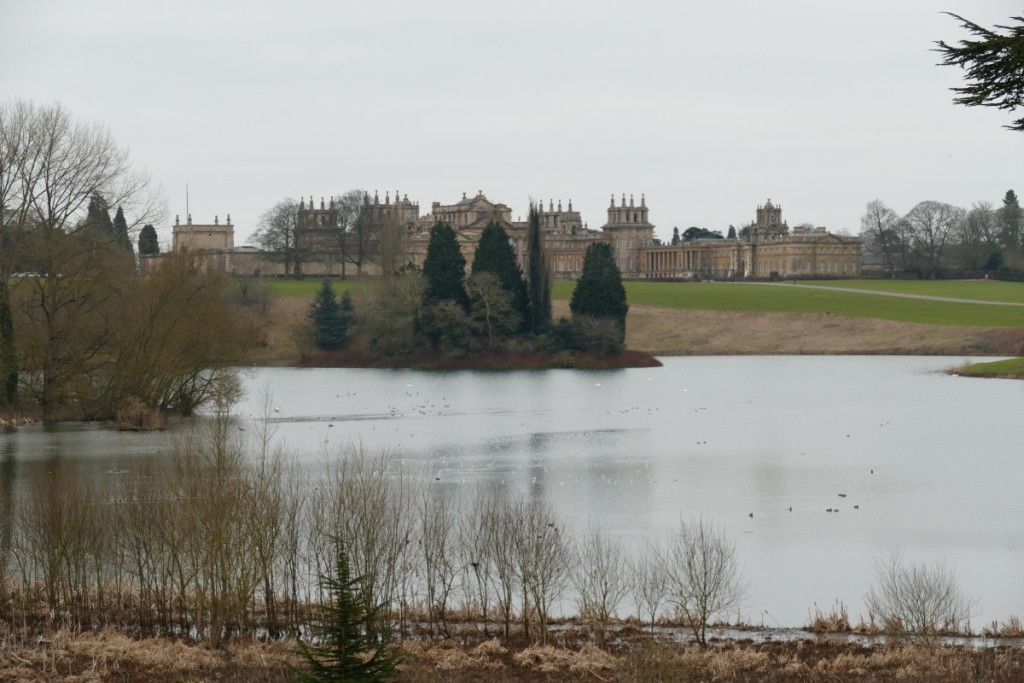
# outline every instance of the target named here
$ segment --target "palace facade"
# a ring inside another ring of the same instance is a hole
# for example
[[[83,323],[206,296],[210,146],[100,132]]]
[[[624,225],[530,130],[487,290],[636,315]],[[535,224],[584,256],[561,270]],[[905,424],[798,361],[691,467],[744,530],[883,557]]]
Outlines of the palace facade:
[[[553,278],[573,281],[580,276],[587,247],[596,242],[609,242],[625,280],[746,279],[846,277],[860,275],[863,245],[860,237],[837,235],[822,227],[801,226],[791,229],[782,218],[782,208],[769,201],[757,207],[755,220],[735,238],[697,239],[668,246],[655,239],[646,198],[642,193],[638,201],[623,193],[618,201],[612,194],[603,226],[591,230],[569,200],[564,207],[561,200],[537,204]],[[420,205],[397,191],[364,195],[358,234],[340,232],[340,207],[322,198],[317,207],[312,196],[299,202],[295,237],[310,257],[302,266],[303,275],[355,274],[356,249],[374,256],[357,265],[362,274],[379,275],[383,268],[424,265],[430,229],[438,220],[452,225],[469,266],[472,262],[483,229],[494,220],[505,229],[524,270],[527,258],[527,222],[513,220],[510,206],[489,200],[482,191],[451,204],[432,203],[430,212],[420,214]],[[191,251],[201,256],[206,266],[239,275],[284,275],[282,262],[253,247],[234,247],[230,215],[223,225],[216,217],[213,224],[193,225],[190,216],[184,226],[176,219],[173,231],[174,251]]]

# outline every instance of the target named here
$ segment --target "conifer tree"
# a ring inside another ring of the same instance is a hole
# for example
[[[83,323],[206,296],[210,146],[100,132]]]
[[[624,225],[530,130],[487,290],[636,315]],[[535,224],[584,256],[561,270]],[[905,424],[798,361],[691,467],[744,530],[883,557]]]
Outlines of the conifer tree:
[[[318,683],[338,681],[367,683],[391,680],[399,658],[375,640],[370,626],[377,615],[377,607],[367,610],[359,577],[352,577],[349,560],[344,542],[339,538],[336,542],[335,575],[321,577],[321,582],[331,596],[331,603],[322,607],[326,618],[317,631],[320,644],[315,645],[299,640],[300,654],[305,662],[305,667],[298,671],[299,680]]]
[[[552,323],[550,269],[547,253],[544,247],[540,221],[539,210],[536,204],[531,203],[528,227],[528,276],[527,281],[528,289],[530,329],[536,333],[546,330]]]
[[[94,193],[91,197],[87,208],[86,225],[87,229],[91,231],[94,236],[98,238],[108,239],[114,235],[114,226],[109,214],[109,209],[105,200],[98,194]]]
[[[111,235],[116,243],[130,253],[134,253],[132,244],[128,232],[127,222],[122,208],[119,206],[116,212],[111,228]]]
[[[529,319],[529,301],[526,282],[522,270],[518,265],[512,245],[504,228],[495,221],[490,221],[484,229],[478,244],[470,275],[486,272],[494,274],[501,283],[502,287],[511,294],[514,308],[519,312],[524,326]]]
[[[1003,205],[999,210],[1000,238],[1004,247],[1015,250],[1021,247],[1021,233],[1024,226],[1024,218],[1020,204],[1014,190],[1010,189],[1004,194]]]
[[[943,60],[940,65],[958,66],[964,70],[967,85],[951,88],[956,95],[954,102],[968,107],[979,106],[993,107],[1016,114],[1024,105],[1024,22],[1024,16],[1010,17],[1016,25],[995,25],[993,29],[1000,29],[1006,33],[984,27],[948,11],[947,14],[957,20],[977,40],[960,40],[955,46],[942,41],[936,41],[936,50],[942,54]],[[1007,128],[1017,131],[1024,131],[1024,117],[1013,121]]]
[[[615,261],[610,244],[603,242],[590,244],[585,255],[582,274],[574,290],[570,304],[570,309],[574,316],[588,316],[592,318],[604,318],[613,320],[620,328],[624,339],[627,312],[628,306],[620,271]]]
[[[348,331],[353,319],[353,308],[349,292],[345,292],[339,303],[330,279],[326,279],[309,307],[308,316],[313,326],[315,341],[320,348],[326,350],[337,350],[346,347],[348,343]]]
[[[159,245],[156,230],[152,224],[146,224],[142,229],[139,236],[138,247],[140,255],[156,255],[160,253]]]
[[[465,270],[465,258],[461,252],[454,229],[448,224],[440,220],[432,227],[422,272],[425,280],[423,299],[425,305],[431,305],[446,300],[453,300],[466,312],[469,308],[469,299],[464,286]]]

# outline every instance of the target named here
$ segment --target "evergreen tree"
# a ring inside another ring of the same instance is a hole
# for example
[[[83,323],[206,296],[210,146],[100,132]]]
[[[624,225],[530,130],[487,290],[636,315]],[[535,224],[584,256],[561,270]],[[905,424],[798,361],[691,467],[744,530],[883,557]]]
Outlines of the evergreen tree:
[[[87,210],[86,223],[86,229],[90,231],[96,239],[108,239],[114,235],[114,226],[109,214],[109,209],[105,200],[98,194],[94,193],[90,198]]]
[[[505,290],[511,295],[514,309],[519,312],[524,327],[529,318],[529,301],[526,283],[521,269],[517,263],[512,245],[504,228],[495,221],[490,221],[483,230],[472,265],[471,275],[487,272],[496,276]]]
[[[321,576],[321,583],[331,595],[331,603],[323,607],[325,618],[318,630],[320,645],[312,645],[304,641],[299,641],[300,654],[305,662],[304,670],[298,670],[299,680],[319,683],[337,681],[348,682],[372,682],[392,680],[398,658],[375,640],[370,627],[379,610],[366,608],[360,577],[352,577],[345,543],[339,538],[336,542],[335,576]]]
[[[680,244],[680,235],[678,227],[674,227],[672,236],[671,241],[671,246],[676,246]]]
[[[156,231],[152,224],[146,224],[142,229],[139,236],[138,245],[138,250],[140,255],[156,255],[160,253],[159,245]]]
[[[1006,34],[983,27],[955,14],[946,12],[957,21],[978,40],[962,40],[954,46],[938,40],[936,50],[943,55],[942,65],[959,66],[965,71],[967,86],[950,88],[957,94],[953,102],[967,106],[985,106],[1016,113],[1024,104],[1024,20],[1024,16],[1010,17],[1017,25],[995,25],[995,29],[1006,30]],[[1024,131],[1024,116],[1006,127],[1016,131]]]
[[[1014,251],[1021,247],[1021,232],[1024,221],[1019,201],[1013,189],[1007,191],[1004,197],[1003,205],[999,211],[999,218],[1000,236],[1003,246]]]
[[[551,299],[550,268],[547,253],[544,247],[540,222],[539,209],[536,204],[531,203],[529,215],[527,252],[528,270],[529,328],[537,334],[550,327],[552,318]]]
[[[616,263],[609,243],[599,242],[590,245],[585,255],[582,273],[571,298],[570,307],[574,317],[585,316],[598,319],[603,318],[612,320],[618,325],[621,332],[620,343],[624,338],[628,306],[619,268]]]
[[[445,300],[453,300],[465,311],[469,311],[469,300],[464,286],[465,270],[465,259],[461,252],[454,229],[448,224],[439,220],[430,231],[430,237],[422,272],[425,279],[425,287],[423,299],[425,305],[435,304]]]
[[[353,308],[349,292],[345,292],[339,303],[330,279],[324,281],[309,308],[308,315],[314,329],[314,337],[317,344],[323,350],[337,350],[346,347],[348,343],[348,331],[353,319]]]
[[[128,232],[128,228],[123,209],[119,206],[116,212],[112,225],[112,236],[118,245],[122,247],[129,253],[134,253],[132,244]]]
[[[736,228],[732,225],[730,225],[727,235],[727,239],[733,240],[737,239],[737,233]]]

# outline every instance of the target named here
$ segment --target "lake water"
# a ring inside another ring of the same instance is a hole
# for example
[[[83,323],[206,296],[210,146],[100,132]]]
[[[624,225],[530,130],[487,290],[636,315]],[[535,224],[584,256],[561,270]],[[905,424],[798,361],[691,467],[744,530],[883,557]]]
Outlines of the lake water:
[[[943,371],[967,359],[931,357],[666,357],[663,368],[602,371],[561,370],[502,372],[260,368],[246,375],[247,398],[237,407],[243,421],[264,415],[261,396],[268,394],[276,437],[303,463],[315,468],[324,454],[355,443],[370,451],[391,449],[413,479],[470,493],[479,482],[504,482],[513,492],[548,500],[566,522],[581,531],[594,524],[630,544],[663,537],[684,520],[700,515],[719,523],[735,543],[750,590],[741,615],[754,624],[800,626],[815,604],[827,610],[838,599],[848,604],[853,621],[864,612],[861,598],[873,579],[874,561],[898,545],[910,560],[940,561],[954,567],[965,591],[979,600],[974,628],[1024,612],[1024,382],[953,377]],[[0,478],[12,482],[33,467],[69,467],[103,476],[160,456],[165,436],[120,434],[90,426],[64,425],[54,429],[35,427],[0,436]]]

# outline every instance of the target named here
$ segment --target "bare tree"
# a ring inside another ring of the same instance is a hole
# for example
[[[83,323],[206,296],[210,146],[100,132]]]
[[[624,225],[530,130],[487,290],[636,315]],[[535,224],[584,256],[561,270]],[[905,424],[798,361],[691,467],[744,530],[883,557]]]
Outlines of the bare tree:
[[[575,565],[572,577],[575,589],[580,618],[594,622],[598,647],[604,647],[607,628],[618,606],[629,591],[629,565],[621,545],[609,538],[598,529],[592,527],[575,547]]]
[[[671,536],[661,554],[660,563],[668,585],[669,601],[675,605],[691,629],[696,640],[703,647],[707,645],[706,630],[712,618],[739,606],[746,591],[739,568],[734,544],[726,539],[723,532],[704,519],[697,519],[686,523],[681,522],[679,531]]]
[[[971,616],[976,603],[964,595],[958,584],[955,574],[941,562],[930,565],[923,563],[905,563],[900,549],[894,549],[885,557],[875,562],[875,582],[864,598],[873,622],[877,617],[886,631],[894,635],[934,642],[937,636],[948,633],[958,633]]]
[[[891,275],[904,266],[904,258],[907,246],[900,229],[898,215],[882,201],[876,199],[867,204],[866,211],[861,220],[861,232],[869,248],[879,255],[884,273]]]
[[[481,524],[485,527],[486,553],[493,563],[493,572],[491,576],[495,591],[495,599],[503,621],[503,633],[506,643],[510,638],[518,575],[516,530],[520,527],[518,516],[519,508],[511,502],[503,490],[496,490],[486,499],[481,514]]]
[[[494,487],[484,487],[477,490],[470,504],[464,509],[459,521],[459,547],[462,553],[463,584],[466,596],[467,608],[475,603],[484,626],[484,636],[488,636],[488,620],[490,615],[491,595],[491,585],[495,568],[493,553],[496,535],[502,533],[496,521],[495,509],[500,497]]]
[[[923,201],[912,208],[905,218],[910,231],[911,241],[915,255],[919,259],[924,273],[934,280],[940,267],[942,255],[947,243],[966,218],[966,214],[963,209],[935,201]]]
[[[258,245],[267,252],[268,258],[283,262],[285,273],[298,278],[302,276],[302,266],[310,257],[311,252],[308,246],[299,239],[298,222],[298,204],[292,198],[286,198],[269,209],[260,217],[257,230],[249,240]]]
[[[515,308],[512,293],[504,287],[498,276],[490,272],[483,271],[471,275],[466,281],[466,288],[469,295],[471,308],[470,317],[473,331],[478,335],[486,338],[486,348],[491,350],[496,339],[511,335],[518,331],[522,324],[521,316]]]
[[[333,198],[332,202],[336,211],[337,223],[331,232],[331,249],[337,252],[342,267],[341,276],[344,280],[347,275],[346,269],[351,260],[348,253],[357,250],[356,239],[356,229],[366,198],[366,192],[361,189],[353,189]]]
[[[546,645],[548,636],[548,621],[553,603],[559,599],[570,579],[569,564],[570,553],[568,544],[550,506],[543,502],[519,500],[514,506],[514,526],[510,528],[514,541],[516,565],[523,603],[522,618],[527,637],[529,633],[530,608],[534,609],[537,619],[539,642]]]
[[[996,215],[991,203],[986,201],[981,201],[973,204],[971,210],[967,213],[965,218],[956,228],[953,237],[957,258],[961,266],[971,269],[979,269],[986,268],[991,259],[994,252],[998,249],[997,242]]]
[[[458,501],[454,499],[449,490],[426,486],[421,492],[420,503],[420,516],[421,528],[419,544],[422,555],[429,627],[432,635],[436,619],[442,636],[448,637],[448,601],[460,572],[458,564],[457,539]]]
[[[119,206],[133,218],[133,226],[162,217],[160,195],[152,190],[148,174],[133,170],[126,150],[118,146],[104,126],[76,122],[63,107],[17,103],[3,108],[0,118],[0,207],[0,236],[4,243],[4,257],[0,261],[0,357],[4,394],[10,397],[10,349],[14,330],[3,320],[5,310],[10,310],[7,282],[10,269],[21,258],[31,259],[42,275],[25,293],[25,306],[31,309],[42,329],[45,343],[37,352],[40,387],[44,417],[54,418],[59,405],[62,386],[69,377],[77,376],[82,349],[69,349],[70,342],[81,340],[82,318],[91,314],[109,294],[112,267],[134,272],[134,262],[121,250],[120,259],[112,257],[113,236],[102,237],[84,229],[87,204],[93,197],[100,197],[110,206]]]
[[[659,559],[659,550],[648,542],[640,553],[636,555],[631,565],[632,571],[632,593],[638,612],[638,617],[642,624],[645,616],[650,618],[652,634],[659,609],[666,601],[668,593],[668,587],[667,578],[661,566]]]

